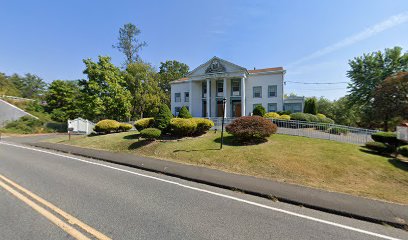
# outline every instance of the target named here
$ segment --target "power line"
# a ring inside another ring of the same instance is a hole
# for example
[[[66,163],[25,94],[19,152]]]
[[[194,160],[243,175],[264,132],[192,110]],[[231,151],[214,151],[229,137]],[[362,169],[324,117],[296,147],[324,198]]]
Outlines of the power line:
[[[329,84],[327,85],[336,84],[346,84],[349,82],[306,82],[290,81],[285,81],[285,83],[287,82],[291,83],[304,84],[322,85],[324,85]]]

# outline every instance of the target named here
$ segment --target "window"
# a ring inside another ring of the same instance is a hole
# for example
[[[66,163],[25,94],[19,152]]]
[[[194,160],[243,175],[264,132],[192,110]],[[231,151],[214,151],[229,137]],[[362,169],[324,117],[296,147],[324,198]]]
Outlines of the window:
[[[217,81],[216,85],[217,87],[217,95],[215,96],[219,97],[223,97],[224,96],[223,91],[223,86],[224,88],[223,83],[223,81]]]
[[[277,110],[277,103],[268,103],[268,112],[276,112]]]
[[[234,96],[240,96],[240,82],[241,84],[240,80],[231,80],[231,95]]]
[[[180,111],[181,107],[175,107],[175,116],[178,116]]]
[[[181,94],[179,93],[175,93],[175,102],[181,102]]]
[[[207,86],[206,82],[203,82],[202,85],[202,98],[206,98],[207,92]]]
[[[253,87],[253,98],[262,98],[262,87],[260,86],[255,86],[257,87]]]
[[[277,85],[272,85],[268,86],[268,97],[276,97],[277,95]]]
[[[185,102],[189,102],[189,92],[185,92],[184,94],[184,98]]]
[[[302,103],[285,103],[284,106],[284,111],[289,111],[293,113],[298,112],[302,112]]]

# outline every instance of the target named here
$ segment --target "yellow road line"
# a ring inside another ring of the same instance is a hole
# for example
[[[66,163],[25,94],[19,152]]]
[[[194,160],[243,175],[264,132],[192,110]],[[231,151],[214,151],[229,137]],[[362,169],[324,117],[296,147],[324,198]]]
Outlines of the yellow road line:
[[[0,181],[0,186],[4,188],[4,189],[8,191],[16,197],[31,207],[36,211],[45,217],[53,223],[69,234],[73,237],[77,239],[84,240],[90,240],[90,239],[74,228],[70,226],[48,211],[35,203],[20,193],[13,189],[2,181]]]
[[[71,224],[79,226],[81,228],[94,236],[98,239],[103,240],[111,240],[111,238],[107,237],[107,236],[86,224],[82,222],[78,219],[71,215],[65,212],[51,203],[47,201],[35,194],[26,189],[14,182],[0,174],[0,178],[8,183],[37,201],[47,207],[64,217]],[[88,238],[87,238],[83,235],[79,232],[77,232],[86,238],[77,238],[80,239],[90,239]],[[17,192],[15,193],[19,194],[25,198],[24,196]],[[46,212],[48,210],[42,209]],[[26,200],[30,201],[27,197]],[[4,185],[8,187],[8,186],[3,183]],[[61,222],[65,224],[65,223],[60,220]],[[14,193],[13,195],[17,197]],[[35,204],[34,202],[31,203]],[[76,231],[75,229],[73,228]]]

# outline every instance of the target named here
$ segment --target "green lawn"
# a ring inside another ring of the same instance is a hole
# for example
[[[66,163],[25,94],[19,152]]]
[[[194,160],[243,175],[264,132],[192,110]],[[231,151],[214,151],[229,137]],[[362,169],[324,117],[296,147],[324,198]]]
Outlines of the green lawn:
[[[74,137],[69,143],[66,136],[50,140],[49,141],[111,151],[124,151],[136,154],[223,170],[225,171],[298,184],[312,187],[401,203],[408,204],[408,164],[397,160],[365,152],[362,148],[356,145],[316,139],[283,135],[274,135],[266,142],[258,145],[244,146],[234,145],[232,138],[227,133],[223,150],[219,150],[219,134],[211,132],[201,137],[170,141],[145,142],[136,140],[137,135],[131,132],[89,137]]]

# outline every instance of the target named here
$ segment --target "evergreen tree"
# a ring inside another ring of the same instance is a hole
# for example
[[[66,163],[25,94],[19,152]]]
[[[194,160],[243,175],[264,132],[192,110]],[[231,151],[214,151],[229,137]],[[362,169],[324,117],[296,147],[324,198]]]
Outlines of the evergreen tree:
[[[186,106],[184,106],[180,109],[178,117],[181,118],[192,118],[192,116]]]

